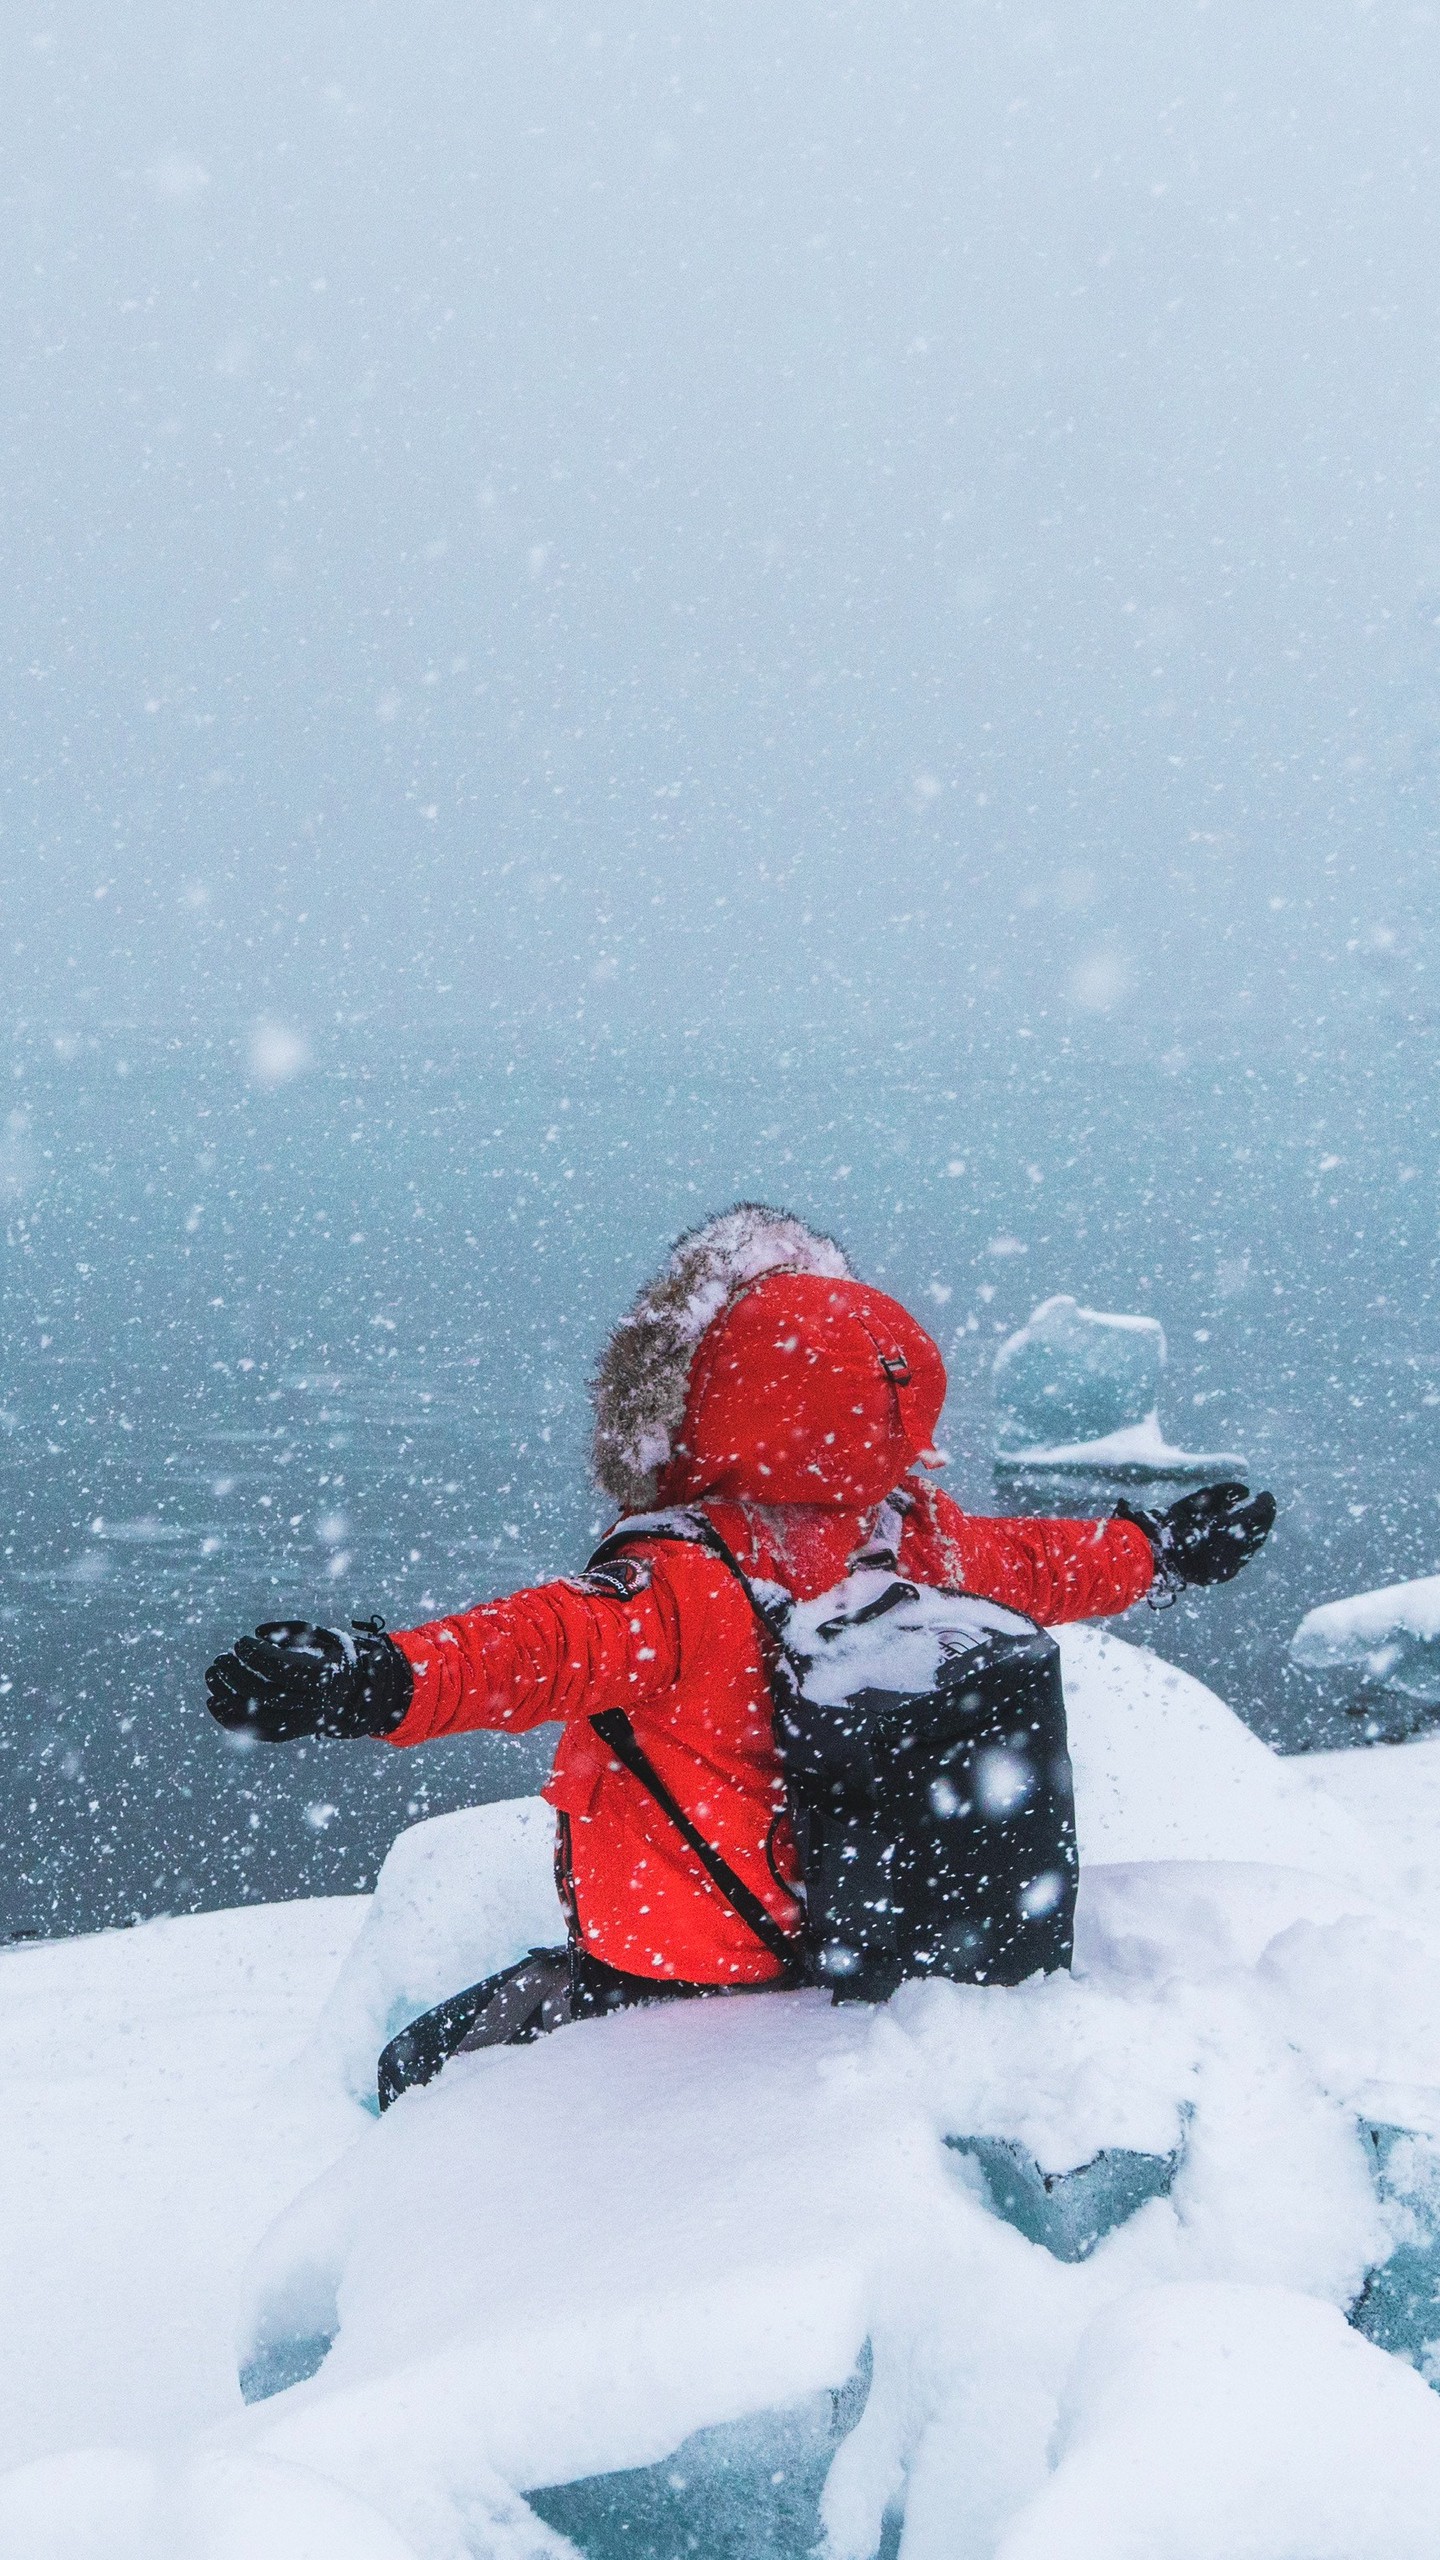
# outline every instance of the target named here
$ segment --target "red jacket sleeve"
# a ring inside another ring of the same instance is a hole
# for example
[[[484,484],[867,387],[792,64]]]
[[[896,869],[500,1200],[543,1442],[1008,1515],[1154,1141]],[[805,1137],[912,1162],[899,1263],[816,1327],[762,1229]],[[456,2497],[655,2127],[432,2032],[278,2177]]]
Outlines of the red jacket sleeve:
[[[659,1567],[636,1577],[638,1587],[628,1595],[568,1580],[535,1587],[393,1636],[414,1674],[414,1697],[402,1725],[387,1738],[400,1748],[477,1728],[517,1733],[543,1723],[620,1705],[631,1708],[674,1686],[680,1662],[679,1612],[668,1575]]]
[[[1128,1608],[1150,1588],[1154,1572],[1153,1554],[1144,1532],[1129,1522],[967,1515],[937,1487],[931,1495],[940,1535],[960,1553],[963,1586],[1050,1625],[1118,1613]]]

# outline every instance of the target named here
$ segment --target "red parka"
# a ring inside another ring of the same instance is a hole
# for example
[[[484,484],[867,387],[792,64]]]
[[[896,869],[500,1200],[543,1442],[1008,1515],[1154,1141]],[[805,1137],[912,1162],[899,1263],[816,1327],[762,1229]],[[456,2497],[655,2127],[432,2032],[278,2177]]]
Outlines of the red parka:
[[[757,1625],[743,1590],[704,1547],[637,1539],[620,1588],[607,1577],[558,1580],[397,1635],[414,1675],[414,1702],[392,1740],[400,1748],[468,1730],[522,1731],[553,1720],[564,1726],[546,1794],[564,1821],[577,1923],[586,1948],[620,1971],[657,1980],[761,1984],[779,1968],[717,1892],[671,1823],[592,1731],[591,1716],[623,1706],[650,1758],[693,1820],[783,1927],[794,1928],[798,1911],[778,1879],[795,1875]],[[679,1430],[657,1424],[648,1448],[662,1460],[649,1481],[659,1501],[702,1507],[747,1572],[810,1600],[842,1578],[884,1498],[901,1488],[900,1568],[916,1582],[966,1588],[1050,1624],[1116,1613],[1143,1595],[1153,1577],[1149,1541],[1130,1523],[971,1516],[912,1470],[929,1448],[946,1392],[937,1347],[895,1300],[827,1271],[778,1269],[731,1291],[688,1349]]]

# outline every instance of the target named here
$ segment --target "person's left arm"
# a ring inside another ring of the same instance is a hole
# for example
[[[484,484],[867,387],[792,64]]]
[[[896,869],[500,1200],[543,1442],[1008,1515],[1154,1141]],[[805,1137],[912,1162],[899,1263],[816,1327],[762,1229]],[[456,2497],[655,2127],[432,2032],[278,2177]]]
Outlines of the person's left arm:
[[[959,1553],[963,1588],[1013,1608],[1047,1625],[1119,1614],[1149,1591],[1155,1575],[1154,1551],[1142,1528],[1127,1521],[984,1516],[964,1513],[938,1490],[933,1496],[937,1525],[946,1542]]]
[[[1162,1511],[1140,1510],[1122,1499],[1106,1520],[1003,1518],[966,1514],[938,1489],[931,1496],[937,1528],[958,1559],[962,1586],[1013,1607],[1047,1625],[1121,1613],[1142,1596],[1154,1594],[1162,1606],[1182,1589],[1210,1587],[1230,1580],[1258,1553],[1274,1524],[1277,1503],[1268,1491],[1253,1493],[1241,1482],[1204,1485]]]

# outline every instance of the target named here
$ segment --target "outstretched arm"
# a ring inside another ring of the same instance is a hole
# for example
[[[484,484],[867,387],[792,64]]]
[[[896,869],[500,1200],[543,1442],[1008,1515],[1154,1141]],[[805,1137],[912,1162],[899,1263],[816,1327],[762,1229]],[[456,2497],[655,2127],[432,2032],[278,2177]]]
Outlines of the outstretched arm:
[[[1184,1589],[1230,1581],[1261,1548],[1277,1516],[1274,1497],[1266,1491],[1254,1494],[1238,1481],[1203,1486],[1159,1513],[1137,1509],[1122,1500],[1111,1518],[1101,1521],[995,1517],[965,1514],[939,1490],[932,1494],[937,1525],[958,1559],[958,1577],[965,1587],[1010,1605],[1046,1624],[1117,1614],[1154,1589],[1162,1602]]]
[[[606,1706],[640,1704],[673,1685],[679,1670],[679,1621],[674,1592],[662,1565],[653,1571],[636,1559],[634,1572],[606,1582],[556,1581],[396,1635],[394,1640],[410,1665],[415,1691],[404,1722],[387,1737],[401,1747],[468,1730],[520,1731]]]
[[[311,1736],[384,1739],[403,1746],[474,1729],[515,1732],[600,1707],[645,1705],[673,1686],[679,1666],[679,1615],[670,1576],[638,1555],[621,1559],[595,1577],[546,1585],[392,1636],[373,1623],[350,1632],[289,1622],[263,1627],[213,1663],[206,1674],[211,1712],[224,1725],[273,1743]]]
[[[937,1525],[947,1544],[957,1550],[963,1586],[1050,1625],[1120,1613],[1145,1594],[1154,1579],[1154,1554],[1145,1532],[1132,1522],[985,1516],[965,1513],[938,1489],[932,1494]]]

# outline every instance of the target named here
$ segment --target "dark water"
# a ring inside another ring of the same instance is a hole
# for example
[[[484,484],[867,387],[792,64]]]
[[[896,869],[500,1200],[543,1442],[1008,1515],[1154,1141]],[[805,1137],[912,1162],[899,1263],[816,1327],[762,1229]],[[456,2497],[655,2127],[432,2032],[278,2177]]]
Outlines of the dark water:
[[[990,1508],[988,1368],[997,1341],[1056,1288],[1104,1308],[1159,1313],[1171,1340],[1166,1426],[1182,1445],[1241,1448],[1281,1498],[1281,1519],[1264,1562],[1234,1587],[1128,1629],[1213,1681],[1257,1730],[1289,1750],[1361,1738],[1350,1693],[1292,1672],[1283,1646],[1305,1607],[1440,1565],[1440,1365],[1434,1328],[1435,1134],[1427,1032],[1360,1018],[1301,1043],[1116,1060],[1037,1036],[808,1044],[738,1061],[678,1037],[667,1052],[480,1050],[399,1058],[339,1033],[304,1074],[264,1090],[229,1043],[166,1046],[117,1032],[66,1049],[16,1046],[0,1172],[7,1194],[3,1462],[7,1536],[0,1630],[0,1793],[7,1846],[0,1930],[67,1931],[153,1913],[367,1885],[396,1830],[421,1813],[534,1788],[554,1738],[457,1740],[411,1756],[359,1745],[236,1751],[204,1714],[202,1666],[235,1632],[270,1614],[383,1614],[397,1626],[576,1565],[602,1519],[585,1479],[586,1378],[605,1331],[676,1230],[740,1195],[777,1200],[840,1232],[860,1269],[904,1297],[939,1335],[951,1370],[952,1485]]]

